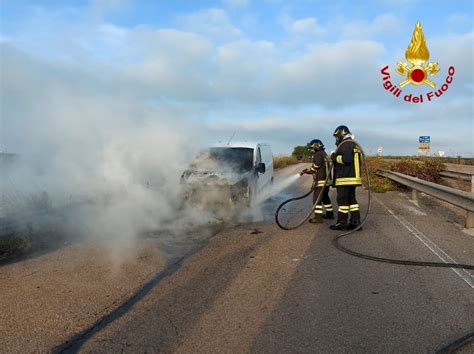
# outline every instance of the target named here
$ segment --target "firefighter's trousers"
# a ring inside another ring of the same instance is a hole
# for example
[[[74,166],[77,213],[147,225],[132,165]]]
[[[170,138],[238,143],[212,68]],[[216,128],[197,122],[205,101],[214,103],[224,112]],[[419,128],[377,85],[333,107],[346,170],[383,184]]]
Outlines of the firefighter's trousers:
[[[333,213],[333,209],[330,198],[329,197],[329,186],[325,186],[327,187],[318,187],[314,190],[313,197],[313,204],[315,203],[318,197],[321,192],[322,189],[323,191],[322,197],[319,203],[315,207],[314,212],[316,217],[322,217],[323,213],[323,207],[326,212],[327,215],[332,215]]]
[[[350,213],[350,223],[356,225],[360,225],[360,212],[359,205],[356,199],[356,186],[337,186],[337,193],[338,213],[337,222],[342,224],[347,225]]]

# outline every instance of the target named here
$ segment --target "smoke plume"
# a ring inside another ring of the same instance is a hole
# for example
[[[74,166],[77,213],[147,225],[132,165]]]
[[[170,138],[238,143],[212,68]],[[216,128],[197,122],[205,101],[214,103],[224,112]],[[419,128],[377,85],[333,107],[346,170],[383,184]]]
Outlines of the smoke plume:
[[[2,113],[0,148],[16,155],[15,162],[2,167],[1,192],[3,213],[16,214],[44,208],[62,211],[69,227],[68,232],[78,233],[82,237],[107,244],[114,254],[132,244],[143,231],[162,228],[178,217],[183,221],[206,223],[208,215],[197,215],[191,210],[183,211],[180,202],[179,180],[182,172],[207,139],[205,128],[187,118],[185,112],[153,96],[153,92],[134,91],[120,77],[120,73],[107,68],[89,67],[69,62],[56,62],[34,58],[3,42],[1,50]]]

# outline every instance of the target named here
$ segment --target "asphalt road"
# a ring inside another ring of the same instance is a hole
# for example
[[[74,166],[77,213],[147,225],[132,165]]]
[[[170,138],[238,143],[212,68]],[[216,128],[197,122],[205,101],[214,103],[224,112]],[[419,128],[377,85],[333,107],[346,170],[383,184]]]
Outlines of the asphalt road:
[[[306,224],[295,231],[282,231],[274,224],[272,212],[285,196],[302,192],[310,181],[305,178],[304,183],[290,187],[265,204],[262,221],[230,225],[206,242],[196,243],[188,257],[174,259],[175,266],[167,267],[150,239],[125,268],[93,270],[99,261],[92,257],[80,262],[88,253],[78,246],[62,249],[40,257],[0,268],[1,299],[0,352],[23,352],[40,351],[123,352],[235,353],[246,352],[280,353],[295,352],[323,353],[336,352],[379,353],[384,352],[432,353],[454,340],[474,330],[474,272],[459,270],[394,265],[369,261],[342,253],[332,246],[331,238],[338,233],[328,229],[329,222],[321,225]],[[421,197],[418,206],[409,200],[406,193],[392,192],[375,196],[371,213],[364,229],[344,240],[344,245],[354,250],[379,256],[415,260],[438,261],[451,258],[460,263],[474,263],[474,235],[463,232],[461,213],[428,197]],[[361,188],[358,194],[363,214],[367,201],[367,192]],[[279,179],[295,172],[295,166],[280,173]],[[462,348],[461,352],[474,352],[473,345]]]

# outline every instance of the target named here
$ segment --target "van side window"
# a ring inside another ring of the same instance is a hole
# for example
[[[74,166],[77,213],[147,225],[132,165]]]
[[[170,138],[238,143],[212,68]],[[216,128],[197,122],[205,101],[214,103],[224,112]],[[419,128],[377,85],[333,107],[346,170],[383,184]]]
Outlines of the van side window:
[[[265,162],[266,160],[269,164],[272,160],[272,158],[270,150],[268,146],[265,146],[264,152],[264,156]]]
[[[262,146],[261,149],[261,156],[265,162],[266,163],[270,163],[272,160],[271,152],[268,146]]]

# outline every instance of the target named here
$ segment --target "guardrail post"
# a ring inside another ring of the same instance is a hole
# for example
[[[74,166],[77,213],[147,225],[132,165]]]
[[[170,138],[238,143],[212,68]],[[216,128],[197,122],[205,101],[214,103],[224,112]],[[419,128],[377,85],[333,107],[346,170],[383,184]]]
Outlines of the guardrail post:
[[[411,198],[414,202],[418,203],[418,191],[414,189],[412,189],[412,198]]]
[[[467,211],[466,222],[465,228],[474,228],[474,212]]]

